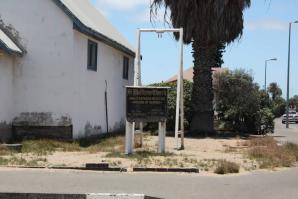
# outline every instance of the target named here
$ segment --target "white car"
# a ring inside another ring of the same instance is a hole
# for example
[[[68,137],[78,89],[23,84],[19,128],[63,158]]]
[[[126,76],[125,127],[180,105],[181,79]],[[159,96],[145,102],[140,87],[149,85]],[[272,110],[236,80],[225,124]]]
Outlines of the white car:
[[[289,122],[298,123],[298,115],[296,111],[289,111],[289,116],[288,120]],[[282,119],[282,123],[285,124],[287,120],[287,114],[284,114]]]

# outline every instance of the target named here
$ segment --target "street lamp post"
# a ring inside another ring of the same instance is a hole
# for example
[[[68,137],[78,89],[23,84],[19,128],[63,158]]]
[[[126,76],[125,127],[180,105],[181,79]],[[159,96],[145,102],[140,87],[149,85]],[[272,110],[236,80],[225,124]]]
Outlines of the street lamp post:
[[[264,89],[267,94],[267,63],[270,61],[277,61],[277,58],[273,58],[271,59],[265,60],[265,82]]]
[[[289,128],[289,97],[290,81],[290,66],[291,50],[291,34],[292,24],[297,23],[298,23],[298,21],[294,21],[296,22],[290,22],[289,25],[289,36],[288,53],[288,63],[287,80],[287,94],[286,111],[286,128]]]

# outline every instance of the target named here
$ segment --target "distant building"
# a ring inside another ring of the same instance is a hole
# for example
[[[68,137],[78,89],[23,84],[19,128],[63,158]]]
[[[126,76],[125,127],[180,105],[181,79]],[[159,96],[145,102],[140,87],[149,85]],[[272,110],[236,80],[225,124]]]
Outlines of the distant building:
[[[0,111],[0,138],[8,133],[12,126],[21,134],[40,133],[55,137],[61,137],[70,139],[96,135],[109,131],[115,131],[124,127],[125,115],[125,86],[133,83],[133,62],[135,55],[134,49],[120,33],[86,0],[0,0]],[[107,90],[107,108],[105,101],[105,94]],[[63,131],[58,131],[57,127],[63,127]],[[48,132],[52,128],[56,130]],[[43,127],[48,127],[47,131]],[[58,135],[50,134],[54,132]]]
[[[186,69],[183,74],[184,81],[185,80],[189,80],[187,81],[193,82],[193,71],[194,73],[193,67],[189,67],[191,68]],[[225,70],[225,68],[212,68],[213,74],[219,72],[221,72]],[[176,75],[172,77],[165,82],[173,82],[177,81],[177,75]]]

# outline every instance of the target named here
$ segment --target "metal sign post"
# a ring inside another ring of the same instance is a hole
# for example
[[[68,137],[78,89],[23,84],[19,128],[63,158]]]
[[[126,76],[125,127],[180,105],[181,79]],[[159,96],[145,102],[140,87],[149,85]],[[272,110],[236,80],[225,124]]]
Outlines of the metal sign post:
[[[175,33],[175,32],[180,34],[180,40],[179,38],[180,47],[179,66],[177,82],[177,88],[176,111],[175,134],[176,144],[176,148],[179,149],[184,149],[184,110],[183,77],[183,50],[184,52],[183,46],[184,48],[183,39],[183,28],[179,28],[181,29],[138,29],[137,32],[137,47],[134,72],[134,86],[141,86],[141,33],[146,32],[150,32],[157,33],[159,36],[164,33],[168,32]],[[126,122],[127,127],[126,130],[126,134],[129,136],[134,136],[129,133],[130,132],[134,132],[131,134],[134,134],[135,130],[135,124],[129,124],[129,122]],[[143,124],[144,123],[140,122],[140,130],[142,134],[143,128]],[[179,147],[179,134],[181,138],[181,143]],[[166,126],[167,125],[159,124],[162,128]],[[179,128],[179,118],[180,120],[180,131]],[[133,138],[129,137],[128,139],[129,141]],[[130,142],[126,144],[129,145]],[[133,150],[128,150],[128,151],[132,151]],[[130,127],[130,129],[127,128]]]
[[[182,27],[179,31],[180,35],[180,40],[179,38],[180,46],[180,61],[179,59],[180,64],[177,81],[177,90],[176,109],[176,113],[175,130],[176,148],[179,149],[183,150],[184,148],[184,91],[184,84],[183,71],[184,73],[183,66],[183,31]],[[179,135],[180,133],[181,139],[181,144],[179,148],[179,138],[178,140]],[[179,128],[179,106],[180,108],[180,131]]]

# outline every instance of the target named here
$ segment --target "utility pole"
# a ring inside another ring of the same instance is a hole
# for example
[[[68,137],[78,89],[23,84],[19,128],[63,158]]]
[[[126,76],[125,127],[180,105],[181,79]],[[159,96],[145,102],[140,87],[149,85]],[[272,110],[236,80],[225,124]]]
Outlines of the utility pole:
[[[296,22],[290,22],[289,25],[289,35],[288,52],[288,63],[287,80],[287,94],[286,111],[286,128],[289,128],[289,99],[290,83],[290,70],[291,54],[291,36],[292,24],[297,23],[298,23],[298,21],[294,21]]]

